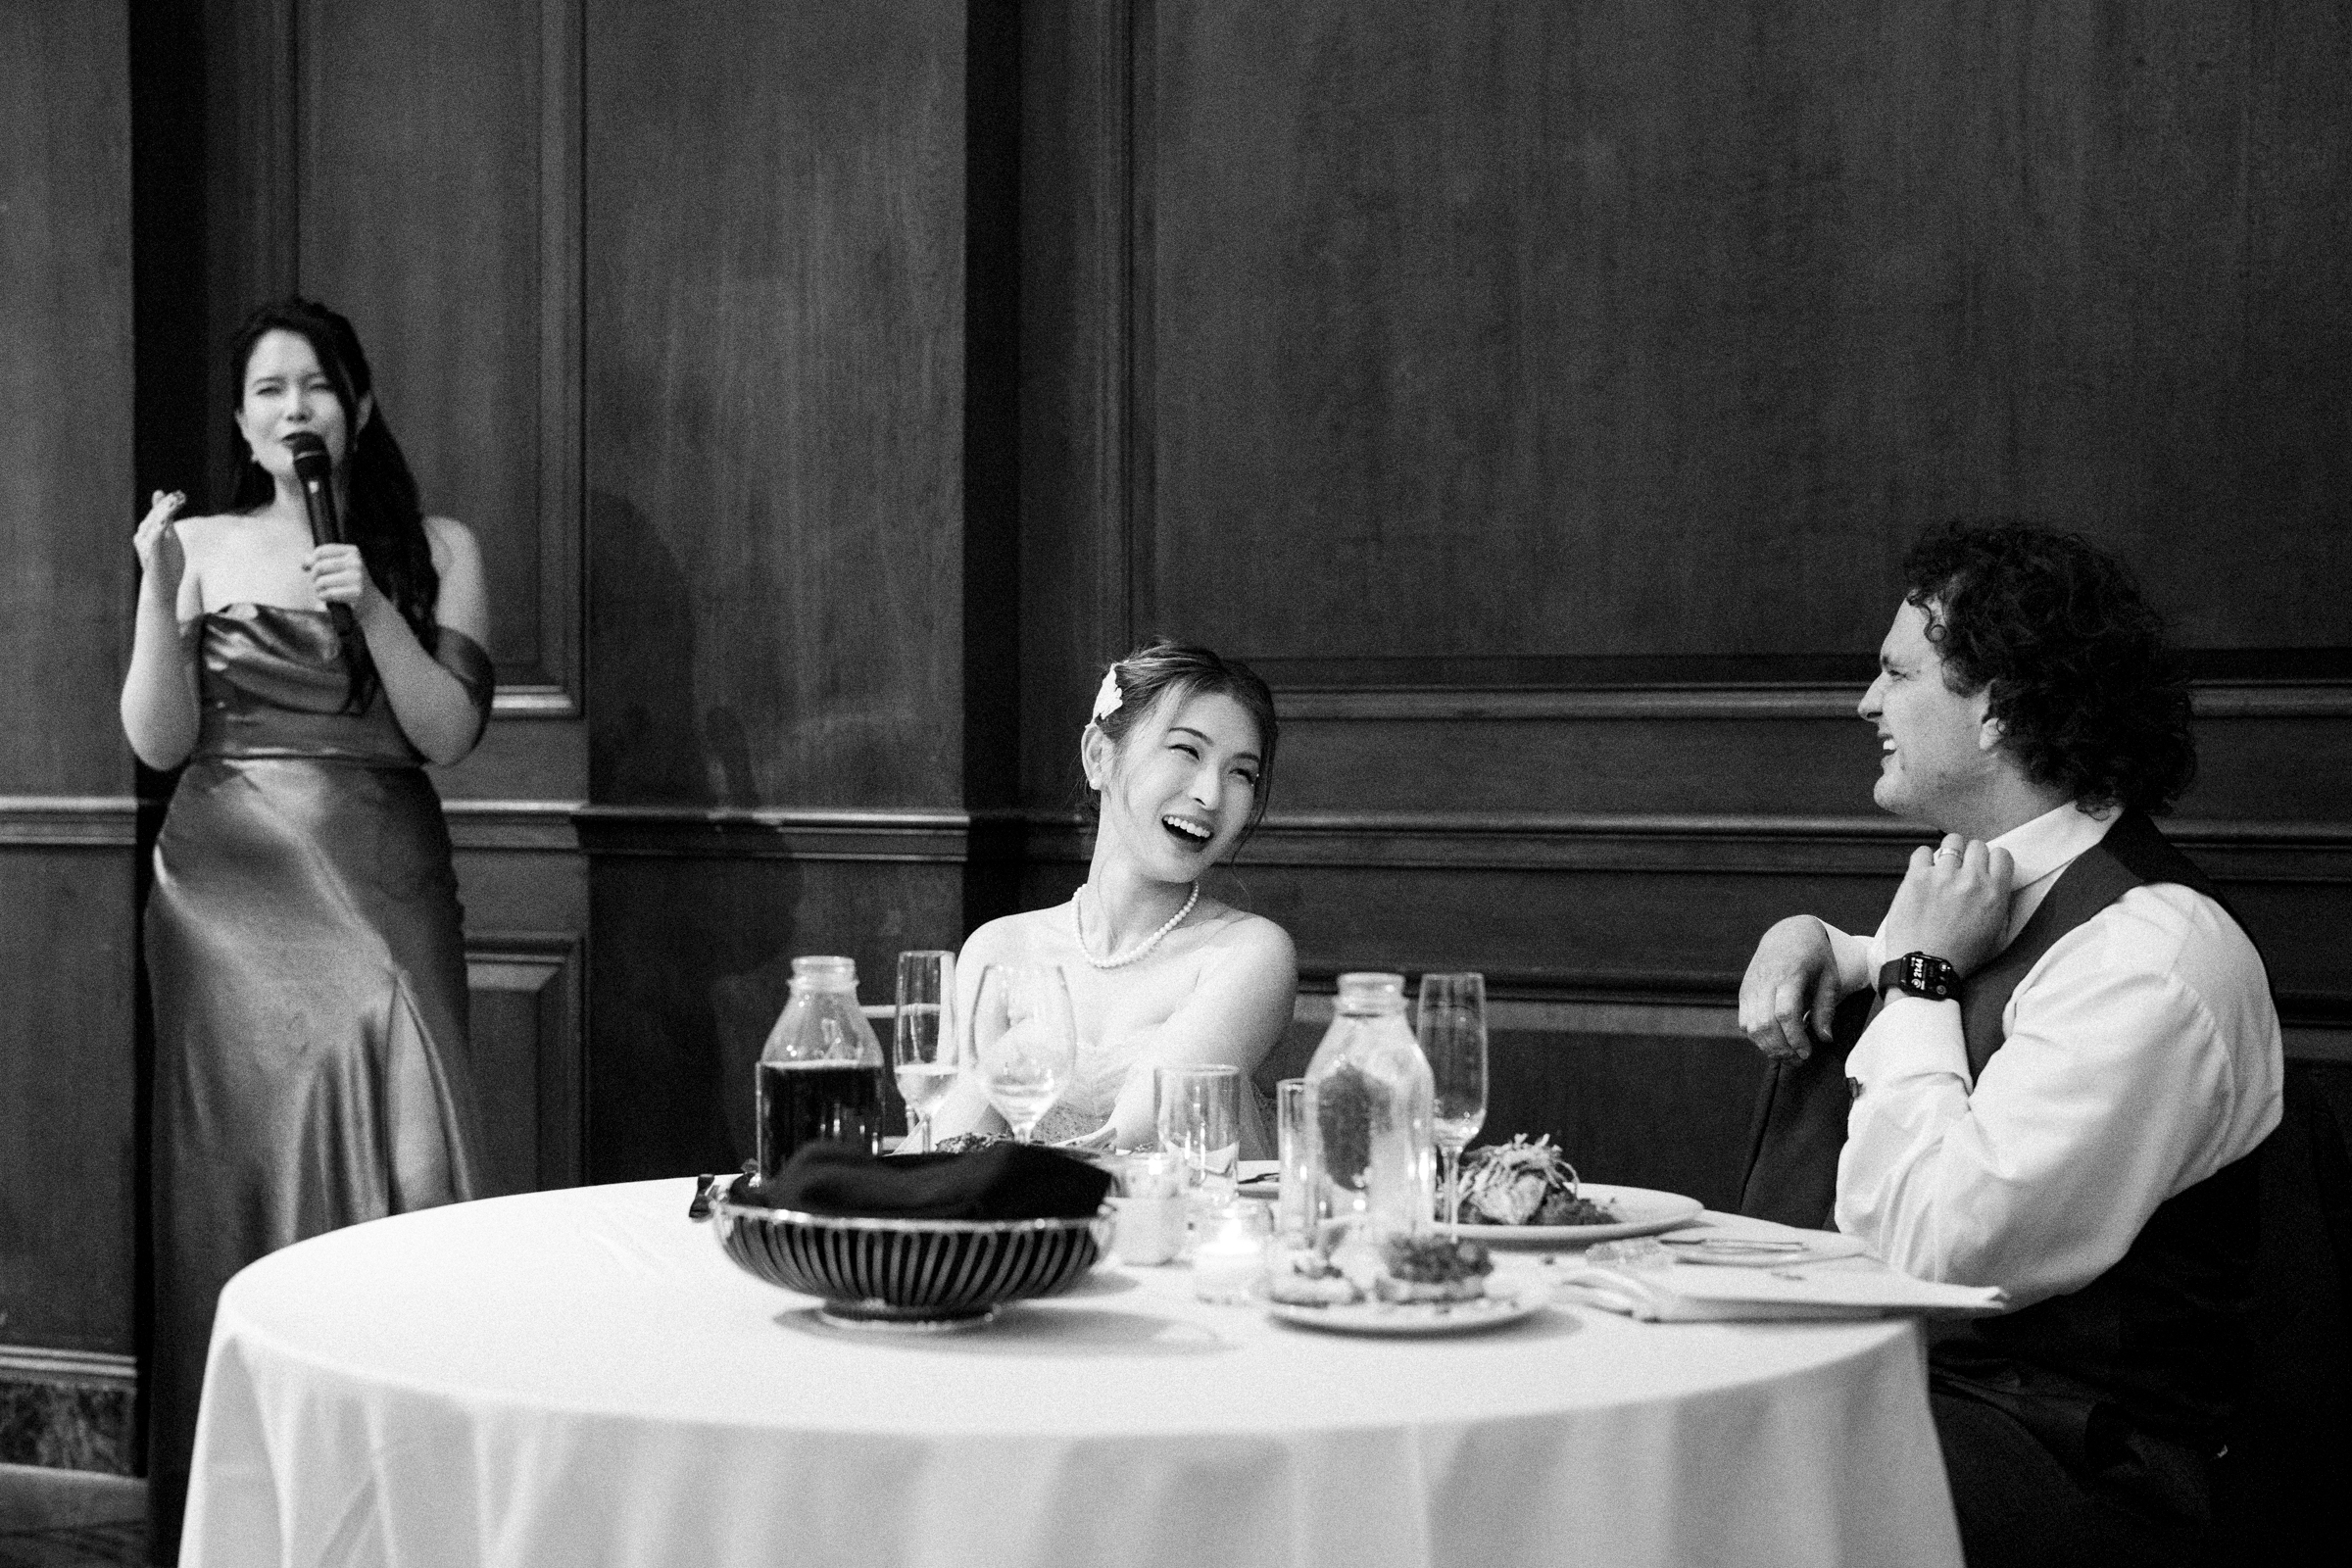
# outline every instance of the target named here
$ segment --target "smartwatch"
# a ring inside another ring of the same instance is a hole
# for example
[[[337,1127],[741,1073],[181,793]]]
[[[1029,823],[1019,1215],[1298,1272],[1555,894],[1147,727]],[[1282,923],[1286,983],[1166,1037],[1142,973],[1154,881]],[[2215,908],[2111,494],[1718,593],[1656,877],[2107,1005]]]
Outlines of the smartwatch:
[[[1935,1001],[1956,1001],[1961,978],[1956,968],[1945,959],[1921,952],[1914,952],[1886,962],[1879,972],[1876,989],[1883,996],[1894,991]]]

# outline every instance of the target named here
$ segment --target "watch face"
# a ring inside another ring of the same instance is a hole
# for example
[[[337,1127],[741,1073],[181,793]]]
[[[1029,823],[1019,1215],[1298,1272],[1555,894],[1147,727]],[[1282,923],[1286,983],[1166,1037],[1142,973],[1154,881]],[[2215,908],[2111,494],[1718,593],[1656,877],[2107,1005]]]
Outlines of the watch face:
[[[1958,973],[1946,960],[1922,953],[1912,953],[1889,962],[1882,978],[1882,992],[1891,986],[1909,994],[1935,1000],[1951,1000],[1956,993]]]
[[[1939,1000],[1947,1000],[1951,994],[1951,967],[1947,962],[1926,955],[1912,955],[1911,958],[1914,974],[1914,989],[1924,995]]]

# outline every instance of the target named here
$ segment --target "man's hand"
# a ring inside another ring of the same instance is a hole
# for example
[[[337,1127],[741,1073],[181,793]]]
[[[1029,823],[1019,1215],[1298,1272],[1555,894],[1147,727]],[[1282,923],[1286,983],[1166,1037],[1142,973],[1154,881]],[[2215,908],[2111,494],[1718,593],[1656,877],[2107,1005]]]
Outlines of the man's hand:
[[[1761,939],[1744,975],[1740,994],[1739,1020],[1742,1031],[1768,1057],[1801,1062],[1809,1056],[1814,1037],[1827,1042],[1840,994],[1839,978],[1829,937],[1821,922],[1811,915],[1794,915],[1775,924]]]
[[[1951,833],[1932,852],[1924,846],[1913,852],[1909,871],[1890,907],[1882,932],[1886,952],[1890,957],[1919,951],[1947,960],[1964,976],[1974,972],[2002,948],[2015,866],[2008,852]]]

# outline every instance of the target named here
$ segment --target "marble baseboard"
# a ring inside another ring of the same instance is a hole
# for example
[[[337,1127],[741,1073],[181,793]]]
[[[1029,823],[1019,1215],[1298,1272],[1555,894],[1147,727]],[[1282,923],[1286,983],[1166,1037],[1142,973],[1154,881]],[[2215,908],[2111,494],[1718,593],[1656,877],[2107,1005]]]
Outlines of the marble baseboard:
[[[0,1462],[130,1476],[140,1472],[136,1446],[135,1379],[124,1376],[53,1376],[25,1372],[0,1363]]]

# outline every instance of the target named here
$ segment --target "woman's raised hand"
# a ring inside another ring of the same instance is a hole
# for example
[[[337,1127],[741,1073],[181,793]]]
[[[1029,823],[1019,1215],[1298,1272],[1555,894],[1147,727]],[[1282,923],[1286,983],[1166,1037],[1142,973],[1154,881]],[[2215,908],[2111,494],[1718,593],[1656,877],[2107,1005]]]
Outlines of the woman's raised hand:
[[[313,548],[305,558],[304,566],[310,576],[314,591],[322,604],[341,604],[351,607],[356,614],[365,612],[370,599],[380,597],[357,546],[345,543],[321,545]]]
[[[186,502],[185,493],[157,491],[153,496],[151,508],[134,532],[134,549],[142,569],[142,590],[159,594],[163,604],[174,605],[185,569],[185,554],[173,521]]]

